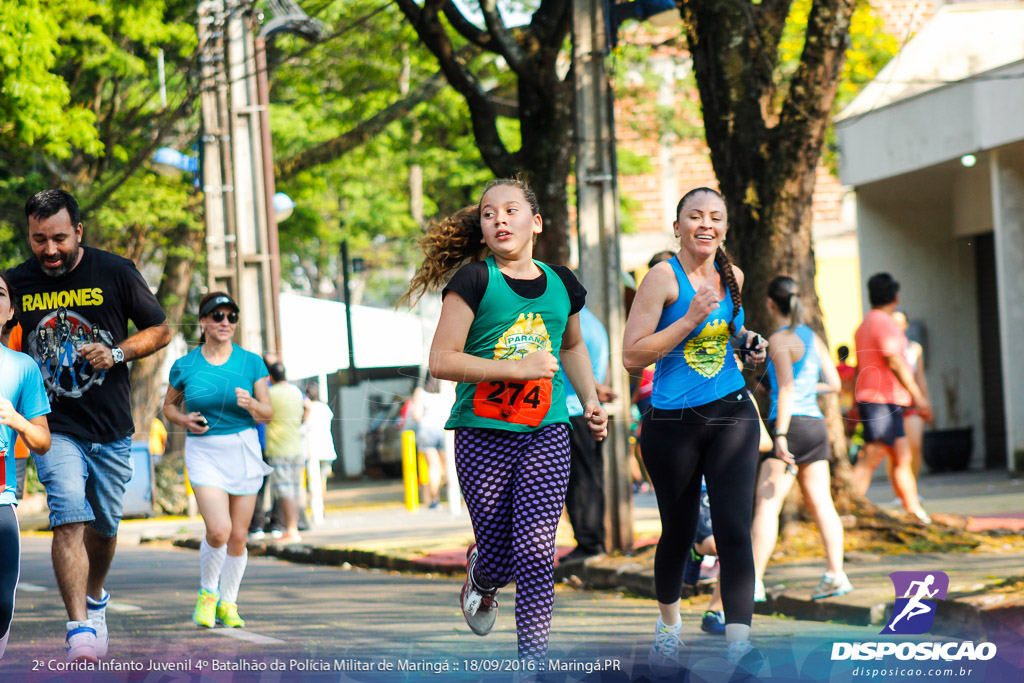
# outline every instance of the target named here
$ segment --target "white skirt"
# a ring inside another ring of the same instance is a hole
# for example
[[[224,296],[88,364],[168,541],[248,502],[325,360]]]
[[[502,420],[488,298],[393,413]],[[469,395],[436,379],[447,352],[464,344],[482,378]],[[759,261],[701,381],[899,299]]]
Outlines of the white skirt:
[[[249,495],[259,493],[264,477],[274,470],[263,461],[256,429],[250,428],[237,433],[226,435],[188,436],[185,443],[185,465],[191,486],[213,486],[233,495]]]

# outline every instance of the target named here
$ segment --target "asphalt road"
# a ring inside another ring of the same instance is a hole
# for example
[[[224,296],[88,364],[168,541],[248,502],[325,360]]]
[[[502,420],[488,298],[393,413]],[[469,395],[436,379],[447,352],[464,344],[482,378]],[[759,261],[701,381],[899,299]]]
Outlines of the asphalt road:
[[[247,621],[246,630],[200,629],[190,620],[198,583],[198,553],[164,546],[126,546],[119,549],[107,586],[113,597],[108,613],[111,641],[107,671],[69,674],[64,669],[63,639],[65,615],[50,564],[48,535],[24,537],[21,584],[8,652],[0,667],[1,681],[296,681],[515,680],[516,657],[512,589],[499,594],[500,610],[495,630],[484,639],[470,633],[458,608],[459,580],[365,570],[297,565],[266,558],[251,558],[239,598],[240,612]],[[583,591],[564,586],[558,588],[549,657],[577,668],[566,680],[637,680],[647,676],[646,657],[657,612],[653,602],[612,593]],[[776,674],[788,671],[810,651],[831,648],[831,641],[874,639],[875,629],[756,616],[753,625],[756,643],[768,653]],[[694,670],[708,673],[689,680],[723,681],[725,639],[699,631],[701,605],[685,606],[683,634]],[[181,669],[171,674],[160,670],[166,667]]]

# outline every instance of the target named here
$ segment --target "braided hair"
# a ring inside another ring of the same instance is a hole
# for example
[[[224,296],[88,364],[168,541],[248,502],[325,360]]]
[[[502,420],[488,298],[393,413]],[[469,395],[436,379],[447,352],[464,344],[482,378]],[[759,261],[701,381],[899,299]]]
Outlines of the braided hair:
[[[731,261],[722,246],[717,249],[714,259],[719,271],[722,281],[728,289],[733,306],[733,316],[728,325],[730,336],[735,336],[736,332],[735,325],[735,319],[742,305],[742,299],[740,289],[736,280]],[[711,194],[720,199],[724,203],[724,198],[719,192],[707,187],[699,187],[691,190],[682,197],[677,205],[676,216],[680,215],[689,199],[703,193]]]
[[[728,289],[733,305],[733,316],[728,325],[730,336],[735,336],[737,332],[735,328],[735,319],[742,305],[742,299],[740,289],[736,280],[731,261],[722,247],[719,247],[715,255],[715,262],[718,266],[721,279]]]
[[[447,275],[465,263],[483,260],[488,255],[488,249],[483,242],[483,234],[480,221],[480,204],[488,191],[497,186],[512,186],[521,190],[530,206],[533,215],[539,214],[539,204],[533,191],[525,181],[519,178],[503,178],[490,181],[485,187],[477,203],[463,208],[430,226],[417,243],[424,252],[425,258],[410,282],[410,287],[399,300],[398,304],[415,304],[428,289],[436,289],[445,282]]]

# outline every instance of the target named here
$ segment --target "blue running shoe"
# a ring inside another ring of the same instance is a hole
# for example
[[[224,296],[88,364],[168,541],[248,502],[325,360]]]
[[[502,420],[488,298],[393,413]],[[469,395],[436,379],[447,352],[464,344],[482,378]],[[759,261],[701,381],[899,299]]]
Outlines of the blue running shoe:
[[[701,566],[704,556],[696,552],[695,548],[691,546],[690,550],[684,562],[683,575],[683,583],[693,586],[696,586],[700,579],[700,574]]]
[[[714,634],[724,634],[725,630],[724,612],[709,610],[704,612],[701,625],[702,631]]]

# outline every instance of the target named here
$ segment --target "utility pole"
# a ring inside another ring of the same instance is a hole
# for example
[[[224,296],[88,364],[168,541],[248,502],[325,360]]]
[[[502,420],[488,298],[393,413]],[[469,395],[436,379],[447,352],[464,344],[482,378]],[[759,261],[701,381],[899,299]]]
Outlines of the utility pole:
[[[262,17],[255,14],[253,0],[202,0],[198,7],[198,29],[200,54],[202,129],[202,178],[205,206],[209,290],[225,290],[233,295],[243,312],[239,322],[239,344],[252,351],[281,353],[279,308],[280,274],[276,219],[273,208],[274,183],[269,118],[269,94],[265,45],[272,35],[281,31],[296,33],[312,41],[321,38],[326,28],[320,21],[309,18],[293,0],[269,0],[267,4],[276,16],[262,28],[258,39],[254,36]]]
[[[630,422],[628,378],[621,363],[624,314],[619,246],[619,221],[614,129],[613,96],[605,67],[608,50],[608,20],[605,0],[573,0],[573,56],[575,87],[576,139],[576,172],[579,261],[581,279],[588,292],[587,306],[605,325],[610,337],[609,383],[618,398],[605,406],[609,413],[609,435],[604,446],[604,465],[607,527],[610,549],[625,552],[633,548],[633,507],[628,444]]]
[[[252,27],[252,3],[248,0],[204,0],[198,6],[198,14],[202,86],[202,172],[207,234],[208,286],[211,290],[226,290],[235,297],[243,313],[239,322],[239,342],[243,347],[258,352],[279,350],[279,338],[274,322],[276,292],[271,283],[266,187],[263,172],[263,153],[260,112],[257,91],[254,37]]]

